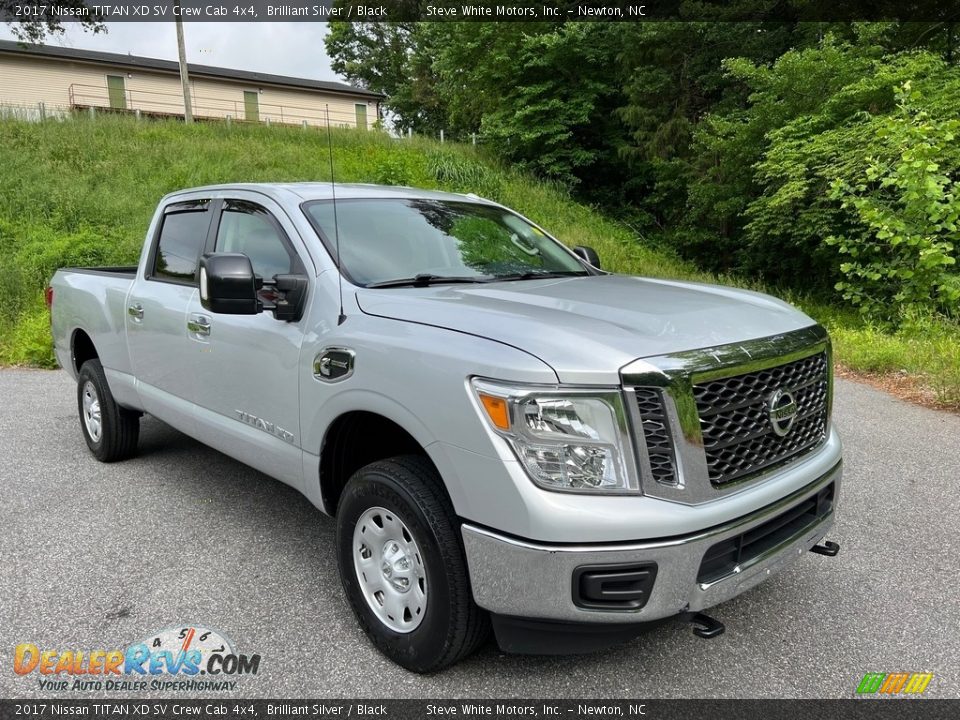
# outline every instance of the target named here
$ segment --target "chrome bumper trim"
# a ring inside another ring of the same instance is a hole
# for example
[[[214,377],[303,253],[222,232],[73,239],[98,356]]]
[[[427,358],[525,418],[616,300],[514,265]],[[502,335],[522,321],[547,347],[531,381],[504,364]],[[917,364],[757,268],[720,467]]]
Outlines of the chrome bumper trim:
[[[564,621],[614,623],[651,621],[686,611],[699,611],[729,599],[753,587],[783,568],[819,542],[833,524],[833,510],[808,528],[720,579],[709,583],[697,583],[697,576],[703,556],[712,545],[751,529],[807,499],[831,483],[835,483],[834,508],[839,497],[842,463],[838,462],[832,469],[812,483],[777,502],[729,523],[684,537],[606,545],[548,545],[504,536],[490,530],[468,524],[461,527],[475,601],[482,607],[497,614]],[[640,610],[594,610],[574,606],[571,586],[573,571],[580,565],[626,563],[657,562],[658,578],[647,603]]]

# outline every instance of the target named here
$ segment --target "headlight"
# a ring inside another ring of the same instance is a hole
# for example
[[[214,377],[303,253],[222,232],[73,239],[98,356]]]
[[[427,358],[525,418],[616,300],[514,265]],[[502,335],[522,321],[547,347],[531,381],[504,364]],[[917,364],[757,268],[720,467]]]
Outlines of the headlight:
[[[525,387],[474,379],[472,385],[487,420],[495,431],[507,440],[530,477],[538,485],[547,489],[576,492],[633,493],[638,491],[627,434],[626,414],[619,390],[591,390]]]

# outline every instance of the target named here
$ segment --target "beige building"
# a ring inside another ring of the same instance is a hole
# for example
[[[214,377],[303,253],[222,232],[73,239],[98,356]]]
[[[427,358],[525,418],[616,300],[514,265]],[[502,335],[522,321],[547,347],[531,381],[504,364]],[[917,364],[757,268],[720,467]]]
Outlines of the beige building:
[[[185,112],[178,63],[170,61],[120,54],[0,41],[0,108],[31,117],[59,115],[82,110],[125,112],[154,117],[182,117]],[[333,127],[370,127],[378,118],[382,95],[344,84],[189,64],[192,107],[195,118],[303,125],[325,125],[327,115]]]

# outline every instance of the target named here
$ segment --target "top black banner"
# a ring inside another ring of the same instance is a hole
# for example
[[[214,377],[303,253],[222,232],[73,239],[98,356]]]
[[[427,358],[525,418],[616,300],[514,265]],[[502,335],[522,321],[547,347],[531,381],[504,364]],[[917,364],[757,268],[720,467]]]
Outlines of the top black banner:
[[[506,2],[454,2],[450,0],[234,0],[215,2],[208,0],[147,0],[143,2],[127,0],[30,0],[0,4],[0,22],[33,22],[54,19],[64,22],[102,21],[117,22],[171,21],[176,18],[194,22],[408,22],[419,21],[442,22],[648,22],[652,21],[771,22],[911,21],[954,23],[960,20],[960,0],[920,0],[899,2],[891,0],[591,0],[538,0]]]

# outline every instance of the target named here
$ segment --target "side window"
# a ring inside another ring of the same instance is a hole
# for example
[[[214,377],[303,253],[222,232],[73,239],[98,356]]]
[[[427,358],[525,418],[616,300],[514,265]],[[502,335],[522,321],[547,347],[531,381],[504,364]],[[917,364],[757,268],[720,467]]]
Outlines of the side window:
[[[163,218],[155,258],[152,277],[159,279],[189,284],[193,284],[200,255],[206,239],[210,216],[205,206],[201,209],[193,209],[185,211],[168,211]]]
[[[302,267],[297,256],[290,248],[281,229],[273,218],[262,208],[252,203],[240,201],[228,201],[223,210],[217,234],[215,252],[238,252],[247,255],[251,261],[254,273],[265,279],[271,279],[278,274],[302,272]]]

